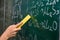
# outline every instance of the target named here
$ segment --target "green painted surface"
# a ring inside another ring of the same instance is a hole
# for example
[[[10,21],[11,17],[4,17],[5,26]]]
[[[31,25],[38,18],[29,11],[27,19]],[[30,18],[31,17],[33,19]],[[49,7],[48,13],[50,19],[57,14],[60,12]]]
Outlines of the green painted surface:
[[[12,16],[13,20],[13,23],[17,23],[21,21],[27,14],[31,15],[32,18],[23,26],[21,31],[18,32],[15,40],[58,40],[59,38],[59,13],[60,7],[59,9],[60,5],[59,7],[60,3],[59,1],[60,1],[60,0],[15,0],[13,2],[13,12]]]

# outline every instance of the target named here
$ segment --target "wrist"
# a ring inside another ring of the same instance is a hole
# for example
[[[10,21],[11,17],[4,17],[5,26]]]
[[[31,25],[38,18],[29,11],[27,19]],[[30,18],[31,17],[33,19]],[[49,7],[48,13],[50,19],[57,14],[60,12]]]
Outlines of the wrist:
[[[1,37],[1,40],[7,40],[8,38],[7,34],[5,32],[1,35],[0,39]]]

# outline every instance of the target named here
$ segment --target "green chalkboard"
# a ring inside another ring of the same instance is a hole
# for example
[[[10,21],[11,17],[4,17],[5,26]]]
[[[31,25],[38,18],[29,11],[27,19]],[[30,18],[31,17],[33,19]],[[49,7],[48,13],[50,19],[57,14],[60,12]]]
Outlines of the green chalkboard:
[[[59,7],[60,3],[60,0],[13,0],[13,7],[12,5],[13,9],[12,17],[13,23],[17,23],[21,21],[27,14],[31,15],[31,19],[21,28],[23,29],[19,31],[16,36],[14,40],[59,40],[59,13],[60,7],[59,9],[60,5]]]

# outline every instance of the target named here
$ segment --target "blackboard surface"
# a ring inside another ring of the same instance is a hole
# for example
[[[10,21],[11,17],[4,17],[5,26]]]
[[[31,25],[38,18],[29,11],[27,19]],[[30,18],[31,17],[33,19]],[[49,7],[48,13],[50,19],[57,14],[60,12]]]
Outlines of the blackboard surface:
[[[13,12],[12,17],[13,23],[17,23],[21,21],[25,16],[29,14],[29,16],[30,14],[32,18],[22,27],[22,28],[23,29],[18,32],[16,37],[15,40],[59,40],[59,13],[60,7],[59,9],[60,5],[60,0],[13,0]]]

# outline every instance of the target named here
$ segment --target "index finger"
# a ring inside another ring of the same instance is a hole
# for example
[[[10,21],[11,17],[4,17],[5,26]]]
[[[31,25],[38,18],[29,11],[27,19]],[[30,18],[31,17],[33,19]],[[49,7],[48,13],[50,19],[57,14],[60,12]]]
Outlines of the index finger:
[[[20,28],[23,23],[21,22],[17,24],[16,23],[17,28]]]

